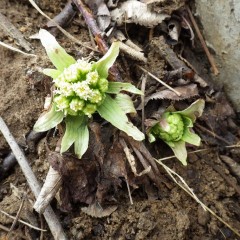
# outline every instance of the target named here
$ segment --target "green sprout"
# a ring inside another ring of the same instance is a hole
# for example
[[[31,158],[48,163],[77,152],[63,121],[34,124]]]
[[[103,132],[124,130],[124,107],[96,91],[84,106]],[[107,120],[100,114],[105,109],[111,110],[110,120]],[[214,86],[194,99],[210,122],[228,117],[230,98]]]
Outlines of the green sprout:
[[[106,54],[98,62],[89,62],[83,59],[77,61],[64,50],[58,43],[54,37],[48,31],[41,29],[39,32],[39,37],[46,51],[49,58],[57,69],[44,69],[43,73],[53,78],[55,88],[51,105],[49,111],[40,117],[34,125],[34,130],[38,132],[43,132],[55,127],[64,120],[66,128],[61,145],[61,153],[67,151],[74,143],[74,150],[76,155],[81,158],[88,148],[89,135],[88,126],[88,120],[96,111],[103,118],[119,129],[131,136],[136,140],[140,141],[144,139],[144,134],[129,121],[125,113],[136,112],[131,99],[128,95],[119,92],[124,91],[142,95],[143,93],[130,83],[112,82],[107,81],[108,71],[115,61],[119,53],[119,42],[114,42]],[[114,98],[109,94],[115,94]]]
[[[199,136],[191,131],[192,126],[196,120],[196,118],[201,116],[204,108],[205,102],[200,99],[191,104],[189,107],[182,111],[176,111],[172,108],[165,111],[159,120],[149,120],[149,128],[147,132],[150,142],[156,141],[156,138],[159,138],[169,145],[169,146],[173,151],[176,157],[181,161],[183,165],[187,165],[187,152],[185,144],[188,143],[198,146],[200,145],[201,140]]]

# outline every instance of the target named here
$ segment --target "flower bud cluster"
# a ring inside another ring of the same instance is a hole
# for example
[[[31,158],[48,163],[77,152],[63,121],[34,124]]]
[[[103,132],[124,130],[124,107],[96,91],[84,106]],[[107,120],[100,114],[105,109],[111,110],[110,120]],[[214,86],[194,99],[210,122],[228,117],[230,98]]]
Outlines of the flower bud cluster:
[[[161,118],[160,122],[153,127],[152,132],[155,136],[157,136],[163,140],[167,142],[175,142],[181,140],[182,137],[184,132],[184,123],[181,114],[177,113],[165,112],[167,113],[164,113],[162,118]]]
[[[56,89],[54,92],[54,97],[53,101],[55,102],[56,106],[59,111],[63,111],[65,115],[69,114],[74,115],[84,114],[90,116],[95,112],[97,108],[103,101],[105,97],[105,93],[108,88],[108,80],[100,77],[97,71],[92,69],[92,64],[86,61],[82,60],[78,60],[76,63],[71,65],[62,72],[54,81]]]

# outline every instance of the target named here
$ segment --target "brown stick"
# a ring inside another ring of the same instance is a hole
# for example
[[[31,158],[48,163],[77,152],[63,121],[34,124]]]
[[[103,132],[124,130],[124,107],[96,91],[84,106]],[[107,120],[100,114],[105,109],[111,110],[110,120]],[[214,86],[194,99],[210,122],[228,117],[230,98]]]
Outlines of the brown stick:
[[[82,14],[84,18],[86,23],[94,36],[99,49],[103,54],[105,54],[109,48],[108,45],[104,39],[103,39],[101,30],[98,27],[95,19],[90,9],[80,0],[72,0],[78,9]],[[110,70],[110,79],[117,81],[122,82],[122,79],[119,72],[115,66],[112,66]]]
[[[57,23],[59,26],[64,27],[68,26],[73,19],[76,14],[76,12],[73,8],[72,6],[72,2],[73,1],[69,0],[65,6],[60,13],[53,18],[53,21],[48,21],[47,23],[47,27],[50,28],[50,32],[54,35],[55,35],[58,33],[59,29],[57,28],[55,23]]]
[[[8,35],[15,39],[19,44],[20,45],[27,51],[31,51],[32,49],[30,43],[25,40],[24,37],[20,31],[9,21],[7,17],[0,13],[0,28]]]
[[[209,51],[206,44],[204,39],[196,22],[193,16],[189,7],[187,6],[186,8],[188,12],[190,18],[194,27],[198,37],[204,50],[209,61],[211,65],[213,74],[216,75],[220,74],[219,73],[219,71],[217,67],[216,68],[216,64],[215,61],[213,57]]]
[[[20,148],[16,142],[15,138],[13,137],[3,119],[0,116],[0,130],[11,148],[21,168],[22,172],[23,172],[30,187],[36,198],[39,195],[40,191],[40,184],[39,184],[37,179],[29,165],[28,161]],[[52,234],[55,240],[66,240],[67,238],[57,217],[50,206],[47,208],[43,214],[49,227]]]
[[[212,136],[217,139],[227,144],[228,145],[230,145],[230,143],[226,140],[220,136],[206,128],[197,123],[195,123],[195,127],[196,127]]]

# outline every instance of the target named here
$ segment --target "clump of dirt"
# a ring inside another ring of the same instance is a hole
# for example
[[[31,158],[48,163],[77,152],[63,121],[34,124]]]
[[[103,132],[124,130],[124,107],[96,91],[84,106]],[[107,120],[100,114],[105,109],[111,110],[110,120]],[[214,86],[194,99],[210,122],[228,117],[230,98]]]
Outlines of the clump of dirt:
[[[133,206],[129,201],[128,193],[125,183],[126,178],[125,173],[127,162],[122,162],[122,169],[113,169],[124,155],[120,147],[118,156],[114,150],[114,145],[119,147],[118,143],[112,145],[113,140],[112,131],[106,123],[98,127],[102,129],[102,142],[107,145],[104,155],[98,141],[100,141],[96,135],[89,150],[91,157],[76,164],[81,170],[83,176],[87,171],[83,166],[89,162],[94,166],[90,180],[86,178],[86,182],[94,182],[88,202],[94,202],[97,188],[103,184],[109,184],[106,205],[113,204],[119,206],[110,216],[101,218],[94,218],[82,212],[81,208],[86,206],[86,201],[81,201],[79,196],[86,186],[81,182],[81,176],[75,178],[74,186],[81,186],[78,190],[71,189],[75,198],[72,206],[68,212],[63,208],[60,196],[53,202],[53,206],[67,234],[70,239],[145,239],[179,240],[190,239],[196,240],[205,239],[237,239],[231,231],[213,217],[174,183],[163,169],[159,168],[161,175],[161,186],[159,190],[146,176],[138,177],[129,176]],[[1,116],[6,122],[14,136],[24,145],[24,138],[31,129],[42,110],[45,96],[50,93],[51,79],[40,73],[42,68],[51,66],[46,54],[39,41],[26,39],[33,45],[36,58],[24,56],[6,49],[1,48],[0,91],[1,100],[0,109]],[[237,178],[219,158],[219,153],[228,155],[235,160],[239,157],[239,153],[233,150],[229,151],[224,147],[226,143],[197,128],[205,143],[204,148],[210,142],[215,147],[198,153],[189,153],[188,166],[184,167],[175,159],[167,160],[166,164],[182,176],[200,199],[227,222],[237,229],[240,229],[240,211],[238,183]],[[209,94],[206,98],[208,102],[205,115],[200,120],[224,138],[225,135],[230,144],[235,143],[239,138],[233,112],[229,111],[231,105],[225,104],[226,98],[218,98]],[[11,20],[13,24],[17,27],[28,37],[35,33],[46,24],[46,20],[31,7],[26,0],[22,2],[2,0],[0,6],[1,12]],[[0,183],[0,209],[5,211],[15,216],[21,204],[22,197],[27,190],[25,178],[17,166],[10,176]],[[43,182],[50,163],[46,162],[47,154],[44,138],[38,145],[36,153],[32,153],[27,155],[33,169],[39,180]],[[168,69],[164,60],[157,54],[155,50],[150,48],[148,52],[149,61],[146,65],[149,71],[162,78]],[[122,66],[123,79],[131,80],[139,86],[139,71],[132,67],[134,62],[122,56],[117,63]],[[57,39],[75,58],[86,57],[89,51],[78,45],[72,43],[60,34]],[[39,216],[32,211],[33,196],[29,195],[20,217],[36,226],[40,225]],[[90,42],[88,29],[80,24],[77,17],[67,30],[83,42]],[[39,2],[41,8],[51,17],[55,16],[67,1],[54,1],[45,0]],[[164,144],[157,142],[149,148],[156,157],[166,155]],[[4,139],[0,136],[0,157],[4,157],[9,149]],[[150,79],[146,84],[146,91],[150,92],[162,86]],[[158,101],[147,106],[147,114],[162,107],[162,102]],[[12,221],[0,213],[0,223],[5,226],[10,227]],[[19,48],[14,40],[1,33],[0,39]],[[120,175],[111,178],[107,179],[104,170]],[[175,6],[182,6],[185,1],[169,1]],[[25,234],[24,227],[19,223],[17,233]],[[134,37],[133,28],[128,28],[130,36]],[[109,165],[105,169],[101,167],[105,160]],[[45,239],[53,239],[49,232],[45,235]],[[214,103],[216,99],[221,101],[222,113],[219,104]],[[111,152],[111,159],[102,159]],[[5,235],[4,230],[0,230],[0,237]],[[205,96],[205,89],[201,89],[201,95]],[[147,41],[146,35],[140,45]],[[141,119],[135,119],[136,123],[141,123]],[[69,167],[76,166],[69,161]],[[139,33],[136,38],[144,36]],[[164,102],[170,105],[172,101]],[[96,117],[96,122],[102,122]],[[218,115],[218,122],[214,119]],[[196,149],[189,147],[189,151]],[[38,231],[35,236],[39,237]],[[74,176],[78,174],[75,170]],[[219,118],[220,114],[224,118]],[[123,169],[122,175],[119,173]]]

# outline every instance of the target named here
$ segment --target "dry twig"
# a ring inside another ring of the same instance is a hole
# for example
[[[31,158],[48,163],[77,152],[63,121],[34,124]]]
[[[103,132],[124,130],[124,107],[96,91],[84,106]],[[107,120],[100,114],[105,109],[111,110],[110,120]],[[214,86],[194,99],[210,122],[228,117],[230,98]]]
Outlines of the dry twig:
[[[87,25],[91,31],[94,37],[100,51],[104,54],[106,53],[109,48],[108,49],[108,45],[104,39],[103,39],[101,30],[99,28],[97,25],[95,18],[92,13],[90,9],[80,0],[73,0],[74,3],[78,9],[82,14],[84,18]],[[110,76],[108,77],[112,78],[111,77],[116,81],[122,82],[122,79],[118,70],[115,66],[112,66],[110,69]]]
[[[219,71],[215,63],[215,61],[213,57],[209,51],[203,37],[197,24],[193,16],[189,7],[187,6],[186,8],[188,12],[190,18],[197,34],[203,48],[209,61],[211,65],[212,69],[214,75],[218,75],[219,73]]]
[[[18,219],[19,222],[33,229],[40,231],[48,231],[44,229],[41,229],[26,222],[22,220]],[[0,210],[0,212],[10,218],[15,220],[17,218],[13,216],[2,210]]]
[[[151,73],[142,67],[138,65],[139,68],[153,78],[157,81],[159,82],[166,87],[175,93],[179,96],[181,96],[181,94],[170,86],[161,80]]]
[[[7,17],[0,13],[0,29],[1,27],[3,31],[17,41],[19,45],[20,45],[27,51],[31,51],[32,49],[30,43],[25,40],[24,37],[20,31],[9,21]]]
[[[4,136],[6,140],[10,146],[22,170],[30,187],[36,198],[39,195],[40,191],[40,185],[38,182],[36,177],[32,171],[25,156],[20,148],[16,142],[16,141],[10,132],[7,126],[1,117],[0,118],[0,130]],[[46,220],[54,238],[54,239],[59,240],[66,240],[67,238],[57,217],[50,206],[49,205],[43,214]]]

